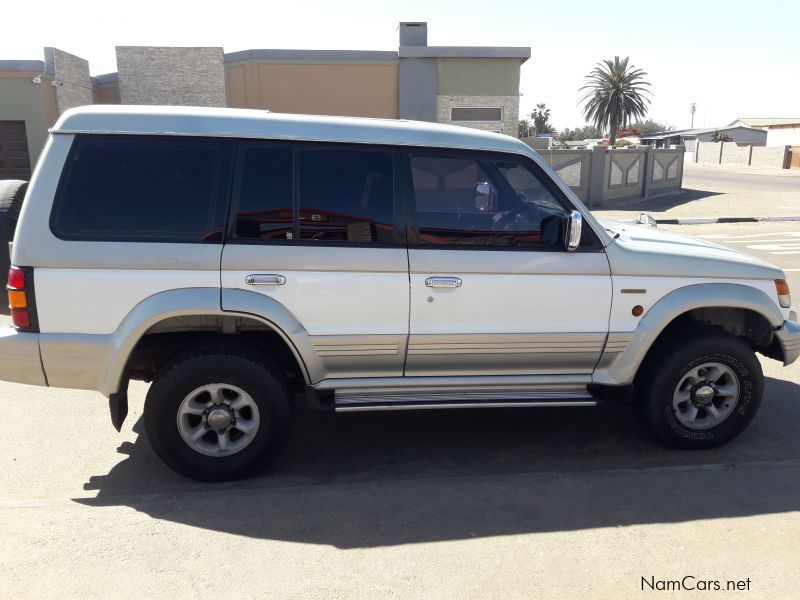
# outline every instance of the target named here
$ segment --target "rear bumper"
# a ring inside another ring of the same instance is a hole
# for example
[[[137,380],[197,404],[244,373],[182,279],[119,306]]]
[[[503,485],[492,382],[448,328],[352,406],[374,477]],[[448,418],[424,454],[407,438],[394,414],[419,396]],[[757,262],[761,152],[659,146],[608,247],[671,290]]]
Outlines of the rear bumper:
[[[39,334],[33,333],[20,332],[10,327],[0,329],[0,380],[24,384],[43,386],[48,385],[42,365],[39,347]]]
[[[783,352],[784,365],[788,365],[792,363],[800,357],[800,323],[793,320],[786,320],[782,326],[775,331],[776,336]]]

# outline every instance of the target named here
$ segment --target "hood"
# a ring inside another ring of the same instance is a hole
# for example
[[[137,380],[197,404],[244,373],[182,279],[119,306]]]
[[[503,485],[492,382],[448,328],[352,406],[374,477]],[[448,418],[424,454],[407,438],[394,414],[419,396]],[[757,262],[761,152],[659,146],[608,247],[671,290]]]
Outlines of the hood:
[[[765,261],[710,242],[648,226],[603,220],[602,225],[618,236],[607,249],[613,275],[655,275],[693,277],[708,277],[738,279],[777,279],[785,277],[781,269]]]

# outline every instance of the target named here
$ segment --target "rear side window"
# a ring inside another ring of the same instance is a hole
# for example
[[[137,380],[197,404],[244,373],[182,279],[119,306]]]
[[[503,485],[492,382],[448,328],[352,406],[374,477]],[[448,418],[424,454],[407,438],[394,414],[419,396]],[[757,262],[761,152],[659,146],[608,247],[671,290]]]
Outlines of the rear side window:
[[[118,241],[186,242],[221,242],[225,220],[225,199],[229,179],[230,145],[227,141],[189,138],[125,136],[82,136],[75,139],[67,160],[54,204],[51,226],[57,236],[67,239]]]

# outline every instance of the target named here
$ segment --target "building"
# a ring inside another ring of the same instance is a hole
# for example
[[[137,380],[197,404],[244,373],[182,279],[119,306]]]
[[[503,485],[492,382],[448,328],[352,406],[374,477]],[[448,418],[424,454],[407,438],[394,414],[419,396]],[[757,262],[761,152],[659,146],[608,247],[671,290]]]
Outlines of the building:
[[[726,127],[677,130],[651,133],[640,136],[640,144],[651,145],[657,148],[667,148],[677,145],[683,145],[687,152],[694,152],[698,142],[711,142],[715,133],[724,134],[729,140],[738,144],[766,145],[767,134],[764,130],[742,125],[732,125]]]
[[[745,118],[734,121],[731,125],[742,125],[755,128],[765,129],[767,133],[766,146],[800,146],[800,118],[791,118],[787,119],[775,118]]]
[[[48,129],[67,108],[91,103],[160,104],[237,107],[295,113],[408,119],[456,124],[513,135],[517,135],[520,67],[532,55],[530,47],[428,46],[426,22],[404,22],[399,24],[399,48],[395,51],[257,49],[226,53],[219,47],[116,47],[117,72],[91,77],[88,61],[54,48],[45,48],[44,60],[0,60],[0,178],[28,178],[44,144]]]

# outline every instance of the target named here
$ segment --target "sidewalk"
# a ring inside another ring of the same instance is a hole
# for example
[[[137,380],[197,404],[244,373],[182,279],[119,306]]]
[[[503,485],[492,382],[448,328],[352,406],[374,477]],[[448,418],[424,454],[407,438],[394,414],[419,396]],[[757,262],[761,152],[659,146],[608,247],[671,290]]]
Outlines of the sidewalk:
[[[635,198],[608,201],[602,206],[592,208],[593,214],[599,218],[622,220],[636,219],[639,213],[644,211],[653,215],[659,223],[700,223],[764,221],[800,221],[800,174],[794,175],[795,171],[782,170],[792,175],[776,174],[775,170],[767,174],[728,169],[724,170],[693,165],[684,172],[684,189],[676,193],[647,199]]]

